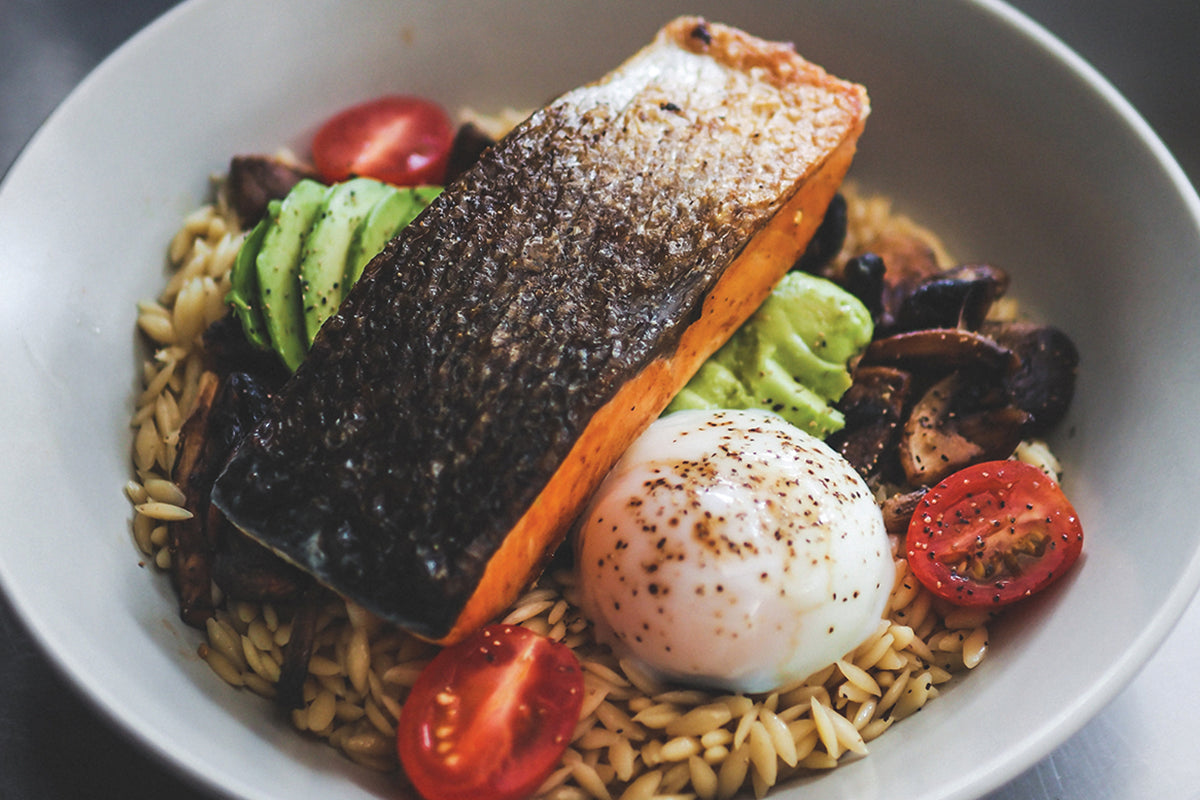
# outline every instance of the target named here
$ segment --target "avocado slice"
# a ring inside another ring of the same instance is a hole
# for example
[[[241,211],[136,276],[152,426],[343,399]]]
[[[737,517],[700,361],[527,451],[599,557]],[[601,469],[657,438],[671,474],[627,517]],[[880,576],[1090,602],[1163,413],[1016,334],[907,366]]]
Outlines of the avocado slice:
[[[277,214],[269,214],[266,218],[268,226],[255,261],[261,300],[260,305],[272,346],[290,370],[295,371],[307,354],[308,342],[305,331],[300,283],[297,278],[300,258],[306,237],[320,208],[327,190],[324,185],[306,178],[295,185],[279,205]]]
[[[278,215],[279,200],[274,200],[268,206],[267,215],[248,233],[239,249],[231,271],[231,288],[226,297],[242,325],[247,340],[254,346],[261,349],[269,349],[271,345],[266,323],[259,306],[260,300],[256,260],[268,227],[268,218]]]
[[[351,242],[363,221],[377,202],[395,190],[388,185],[369,178],[354,178],[332,186],[327,190],[305,241],[300,257],[299,273],[307,344],[311,344],[321,326],[339,307],[347,289],[344,279]]]
[[[344,284],[348,290],[360,277],[365,267],[387,244],[390,240],[413,220],[443,189],[439,186],[419,186],[395,189],[376,203],[356,233],[348,254]]]
[[[393,186],[393,191],[381,198],[371,209],[354,234],[347,256],[344,277],[344,283],[348,291],[361,275],[364,267],[387,243],[400,229],[399,222],[408,212],[410,201],[406,192]]]
[[[274,349],[292,372],[301,364],[320,326],[337,308],[366,265],[392,237],[411,222],[442,189],[434,186],[399,188],[370,179],[358,178],[328,187],[311,179],[298,182],[284,199],[270,202],[266,216],[249,232],[240,247],[231,272],[231,288],[226,298],[240,321],[248,341],[258,348]]]

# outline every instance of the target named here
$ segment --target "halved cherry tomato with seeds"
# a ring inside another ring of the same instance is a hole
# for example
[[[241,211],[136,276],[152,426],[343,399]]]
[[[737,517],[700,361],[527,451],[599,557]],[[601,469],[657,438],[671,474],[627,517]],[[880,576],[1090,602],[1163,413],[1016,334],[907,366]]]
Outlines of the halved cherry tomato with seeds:
[[[1066,572],[1077,559],[1082,549],[1083,531],[1077,514],[1057,483],[1035,466],[1012,460],[980,463],[953,474],[929,490],[918,503],[906,533],[908,565],[918,580],[935,594],[955,604],[967,606],[1001,606],[1036,593]]]
[[[447,163],[455,132],[453,123],[442,108],[427,99],[405,96],[385,96],[342,110],[321,125],[313,139],[312,154],[315,167],[327,183],[339,182],[354,176],[367,177],[401,186],[434,185],[444,182]]]
[[[520,626],[494,625],[440,652],[420,674],[402,708],[397,735],[398,754],[407,776],[426,800],[515,800],[532,794],[557,766],[577,724],[583,699],[583,676],[580,664],[569,648]]]

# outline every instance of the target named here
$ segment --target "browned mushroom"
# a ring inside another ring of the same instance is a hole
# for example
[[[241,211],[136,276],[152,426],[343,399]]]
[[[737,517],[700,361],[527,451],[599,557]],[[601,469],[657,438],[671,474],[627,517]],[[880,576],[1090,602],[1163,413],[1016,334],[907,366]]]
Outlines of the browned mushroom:
[[[174,473],[185,496],[185,505],[192,514],[190,519],[175,523],[170,528],[173,582],[179,597],[181,619],[198,628],[214,613],[212,590],[215,578],[214,561],[218,552],[229,546],[228,525],[211,507],[210,499],[212,483],[235,444],[264,413],[270,397],[254,379],[243,373],[233,373],[220,378],[212,371],[202,373],[195,408],[182,426]]]
[[[1008,289],[1009,277],[1004,271],[986,264],[968,264],[953,267],[923,281],[901,300],[894,319],[892,330],[896,332],[921,330],[931,328],[959,328],[977,331],[994,302]]]
[[[875,237],[866,249],[880,256],[887,266],[890,284],[896,288],[911,287],[940,272],[942,268],[939,264],[934,249],[926,239],[914,233],[887,232]]]
[[[215,508],[210,512],[221,527],[221,543],[213,558],[212,579],[228,599],[240,601],[283,603],[294,601],[310,581],[307,575],[234,527]]]
[[[928,490],[926,486],[909,492],[894,494],[887,497],[881,505],[881,512],[887,532],[891,535],[901,536],[906,533],[913,514],[918,503]]]
[[[962,367],[977,367],[992,373],[1003,374],[1019,368],[1017,356],[1010,350],[997,344],[995,340],[979,333],[955,328],[938,328],[896,334],[870,343],[864,352],[860,365],[883,365],[941,373]]]
[[[902,430],[899,452],[900,464],[909,483],[913,486],[930,486],[956,471],[977,462],[1009,457],[1021,440],[1023,428],[1029,417],[1025,412],[1010,406],[997,406],[963,409],[960,397],[975,387],[962,371],[954,371],[931,386],[917,402]]]
[[[982,331],[1004,347],[1011,349],[1019,357],[1020,367],[1006,378],[1005,384],[1011,403],[1029,413],[1031,419],[1027,426],[1027,434],[1042,435],[1059,422],[1065,414],[1073,397],[1079,358],[1078,351],[1073,342],[1064,332],[1052,326],[1023,322],[987,323]]]
[[[215,611],[212,594],[212,543],[209,538],[207,519],[211,486],[210,467],[206,457],[206,447],[211,418],[211,411],[220,381],[215,373],[206,372],[201,375],[194,409],[181,428],[179,446],[174,467],[174,475],[185,497],[185,506],[192,514],[191,518],[173,523],[169,529],[171,557],[171,577],[179,599],[180,617],[189,625],[200,627]]]
[[[887,454],[893,452],[899,428],[904,419],[904,411],[908,404],[912,379],[909,373],[892,367],[867,366],[855,369],[852,385],[837,404],[845,419],[845,427],[830,437],[829,441],[863,477],[869,477],[884,468],[882,461]]]
[[[196,407],[182,427],[180,449],[175,468],[193,518],[172,524],[172,577],[179,598],[181,619],[198,628],[215,613],[212,586],[217,585],[228,598],[296,605],[291,637],[286,647],[276,694],[277,702],[288,710],[303,705],[302,690],[313,648],[318,589],[310,578],[236,530],[208,501],[215,471],[225,461],[234,441],[262,414],[269,396],[253,379],[242,373],[232,373],[221,380],[213,371],[202,374]]]
[[[891,232],[877,236],[867,244],[863,253],[840,264],[835,262],[823,271],[825,275],[862,301],[870,311],[879,328],[886,330],[891,328],[896,315],[904,300],[918,286],[941,272],[934,250],[927,241],[918,235]]]
[[[265,216],[270,200],[283,198],[297,182],[305,178],[317,178],[315,172],[308,167],[276,157],[259,155],[234,156],[231,161],[225,186],[228,201],[236,213],[243,228],[250,228]]]
[[[316,626],[322,589],[313,582],[300,597],[292,619],[290,637],[284,649],[279,678],[276,684],[276,704],[287,710],[304,707],[303,686],[308,677],[309,665],[315,646]]]
[[[942,268],[931,245],[923,238],[915,234],[893,232],[880,235],[873,240],[868,249],[882,260],[886,268],[882,298],[882,313],[880,317],[880,326],[886,329],[890,327],[904,299],[919,285],[940,273]]]
[[[271,394],[291,375],[273,350],[258,348],[248,342],[237,315],[228,314],[209,325],[202,336],[207,360],[218,374],[225,375],[241,372],[249,376],[265,391]]]
[[[481,128],[474,123],[466,122],[459,127],[451,146],[447,164],[445,179],[447,183],[472,167],[486,149],[494,144],[495,140]]]

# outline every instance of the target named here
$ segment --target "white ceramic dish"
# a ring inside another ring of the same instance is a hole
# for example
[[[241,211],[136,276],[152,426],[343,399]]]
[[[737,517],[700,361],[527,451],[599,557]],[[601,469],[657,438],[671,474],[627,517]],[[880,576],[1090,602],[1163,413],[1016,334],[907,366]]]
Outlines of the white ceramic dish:
[[[270,0],[193,0],[155,23],[97,69],[56,112],[15,164],[0,190],[0,447],[8,455],[0,472],[0,579],[12,602],[57,664],[100,708],[165,760],[214,790],[239,798],[395,797],[396,786],[297,736],[260,701],[226,687],[195,655],[197,636],[178,621],[168,582],[141,567],[129,534],[130,509],[120,490],[129,473],[130,413],[140,355],[134,305],[163,286],[165,243],[232,154],[298,144],[329,111],[394,89],[429,95],[452,107],[529,106],[610,69],[675,13],[698,12],[772,38],[795,40],[801,53],[870,88],[874,109],[853,175],[943,233],[957,255],[1004,265],[1026,307],[1070,331],[1084,360],[1077,402],[1055,446],[1069,469],[1066,485],[1087,526],[1087,554],[1069,578],[995,629],[989,660],[927,708],[872,744],[871,757],[773,794],[779,798],[976,797],[1022,771],[1069,736],[1114,695],[1161,642],[1200,581],[1200,531],[1189,505],[1200,471],[1200,431],[1189,410],[1200,389],[1200,320],[1191,307],[1200,277],[1200,202],[1160,143],[1121,98],[1086,65],[1028,20],[994,2],[687,3],[439,2],[293,0],[284,15]]]

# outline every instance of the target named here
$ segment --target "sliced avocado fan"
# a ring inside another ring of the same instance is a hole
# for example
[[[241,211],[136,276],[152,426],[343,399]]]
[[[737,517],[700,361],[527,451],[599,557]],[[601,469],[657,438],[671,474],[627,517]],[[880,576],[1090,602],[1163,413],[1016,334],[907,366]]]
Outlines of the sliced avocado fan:
[[[246,236],[235,259],[231,274],[231,288],[226,298],[241,323],[247,340],[257,348],[274,350],[291,372],[298,368],[324,322],[335,313],[369,261],[437,196],[442,187],[397,187],[366,178],[355,178],[328,187],[311,179],[302,180],[280,201],[272,201],[265,216]]]

